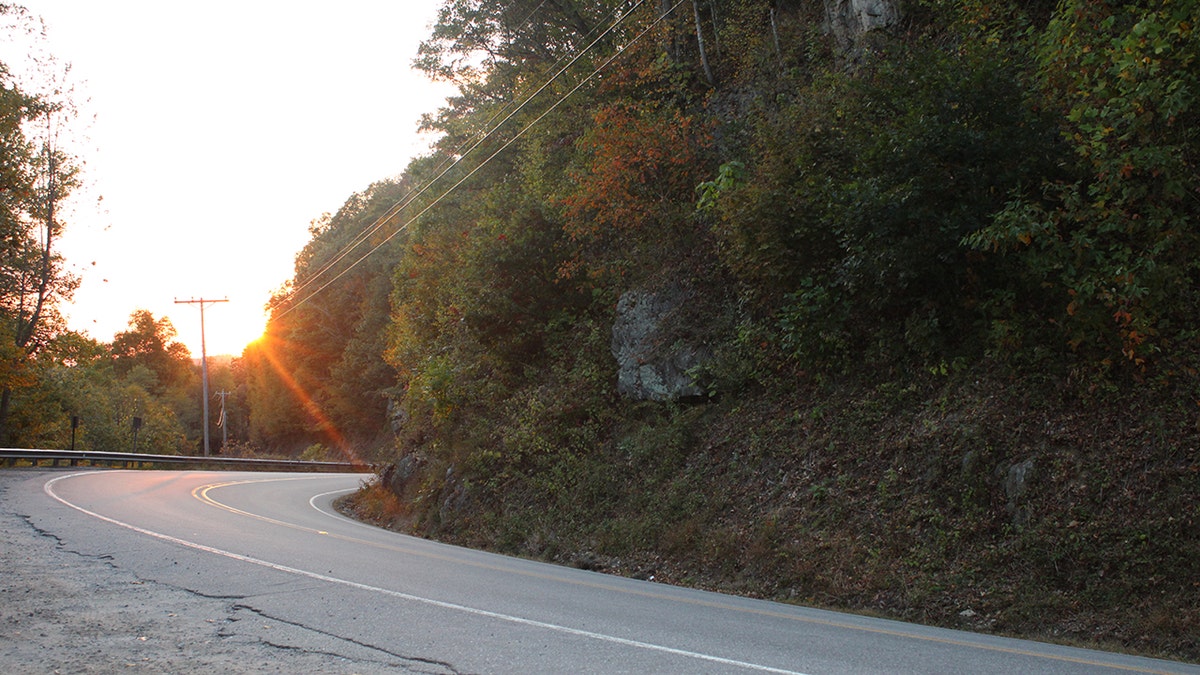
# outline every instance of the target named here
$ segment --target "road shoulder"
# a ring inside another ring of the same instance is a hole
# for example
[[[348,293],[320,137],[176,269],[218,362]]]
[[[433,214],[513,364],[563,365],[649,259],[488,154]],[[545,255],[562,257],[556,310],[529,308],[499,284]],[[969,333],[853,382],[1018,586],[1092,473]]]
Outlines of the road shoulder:
[[[262,615],[242,599],[205,596],[183,588],[144,578],[118,566],[111,557],[73,550],[72,544],[21,510],[21,503],[32,486],[62,472],[9,469],[0,471],[0,571],[0,648],[0,669],[7,673],[188,672],[207,666],[215,672],[236,673],[290,672],[356,673],[445,672],[374,659],[328,636],[313,635],[306,629]]]

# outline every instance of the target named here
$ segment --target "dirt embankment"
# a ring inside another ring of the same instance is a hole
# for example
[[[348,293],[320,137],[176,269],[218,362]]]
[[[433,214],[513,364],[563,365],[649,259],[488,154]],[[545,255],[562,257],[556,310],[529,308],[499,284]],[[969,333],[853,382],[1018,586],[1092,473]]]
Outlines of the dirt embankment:
[[[594,452],[544,455],[531,467],[496,478],[486,473],[458,478],[460,469],[432,463],[396,488],[395,479],[358,494],[346,507],[379,524],[457,543],[604,571],[788,602],[876,614],[909,621],[1200,662],[1200,414],[1193,383],[1181,380],[1175,388],[1136,382],[1110,392],[981,369],[874,383],[868,378],[831,384],[803,383],[738,398],[691,406],[630,405]]]

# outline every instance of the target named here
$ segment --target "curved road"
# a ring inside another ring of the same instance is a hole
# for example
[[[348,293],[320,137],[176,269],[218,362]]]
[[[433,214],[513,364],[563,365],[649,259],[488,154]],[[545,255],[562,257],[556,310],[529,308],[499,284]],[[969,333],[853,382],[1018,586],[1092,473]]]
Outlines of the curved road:
[[[4,492],[5,507],[19,513],[39,532],[106,560],[113,567],[208,598],[225,598],[258,619],[289,628],[287,648],[327,653],[371,653],[372,663],[393,663],[397,669],[445,673],[805,673],[1200,673],[1196,666],[933,628],[690,590],[515,559],[435,543],[371,527],[340,516],[331,508],[332,499],[356,488],[366,475],[105,471],[27,472]]]

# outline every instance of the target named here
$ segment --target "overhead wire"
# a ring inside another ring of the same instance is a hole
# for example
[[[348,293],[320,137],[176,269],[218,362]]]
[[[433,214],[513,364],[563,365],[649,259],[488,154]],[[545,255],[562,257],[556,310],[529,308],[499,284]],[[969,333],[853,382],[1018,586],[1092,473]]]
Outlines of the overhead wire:
[[[381,229],[398,213],[459,164],[492,135],[538,93],[541,89],[531,95],[516,109],[512,109],[513,100],[506,103],[484,126],[484,132],[475,134],[474,144],[467,148],[472,138],[467,139],[452,152],[447,154],[434,169],[435,176],[417,188],[411,189],[390,207],[369,226],[363,229],[351,242],[347,244],[334,256],[326,261],[322,267],[309,275],[304,282],[292,290],[288,295],[293,296],[302,291],[327,272],[362,243]],[[530,22],[534,14],[544,6],[547,0],[543,0],[516,25],[518,31]],[[585,40],[600,27],[597,26],[580,40]],[[557,67],[568,55],[564,55],[553,66]],[[509,114],[497,124],[496,120],[507,112]],[[559,77],[561,71],[553,77]]]
[[[613,25],[581,52],[572,57],[568,53],[559,58],[551,69],[556,68],[570,57],[570,62],[561,68],[541,86],[531,93],[514,109],[512,100],[499,110],[484,126],[485,132],[477,135],[474,144],[466,148],[470,140],[464,141],[454,152],[449,154],[434,170],[436,175],[421,186],[411,190],[395,203],[370,226],[366,228],[315,272],[310,274],[304,282],[292,290],[285,299],[293,298],[325,274],[369,238],[385,227],[392,218],[423,194],[474,152],[481,145],[489,139],[514,116],[558,78],[644,2],[640,1],[622,17],[618,8],[613,14],[619,17]],[[527,24],[547,0],[544,0],[516,25],[518,31]],[[579,39],[581,44],[599,29],[599,24]],[[496,122],[504,114],[504,119]]]
[[[357,266],[434,207],[498,156],[609,66],[631,46],[639,41],[675,11],[686,0],[677,0],[672,6],[661,14],[626,45],[620,47],[593,71],[484,160],[407,221],[336,275],[306,296],[287,305],[275,318],[281,318],[322,292]],[[472,151],[545,89],[641,6],[646,0],[639,0],[633,7],[539,88],[524,101],[498,125],[468,151]],[[395,205],[366,234],[360,235],[354,245],[349,246],[340,253],[337,260],[341,260],[366,237],[379,231],[388,220],[404,207]],[[448,168],[426,184],[410,199],[401,199],[405,206],[412,202],[459,163],[465,155]],[[293,299],[302,288],[309,286],[316,274],[303,286],[294,290],[287,299]],[[332,268],[331,264],[321,269],[321,274]]]

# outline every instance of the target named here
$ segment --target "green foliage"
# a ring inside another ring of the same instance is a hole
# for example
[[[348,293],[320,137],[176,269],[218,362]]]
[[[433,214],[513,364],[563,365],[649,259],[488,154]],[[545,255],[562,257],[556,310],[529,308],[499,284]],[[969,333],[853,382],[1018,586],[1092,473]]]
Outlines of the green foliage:
[[[110,347],[114,362],[114,371],[118,376],[141,380],[145,388],[157,394],[163,394],[169,388],[189,386],[195,379],[190,351],[181,343],[173,341],[177,332],[168,318],[156,319],[147,310],[136,310],[130,317],[127,331],[116,334]]]
[[[81,420],[76,435],[76,449],[127,452],[134,451],[133,419],[141,418],[142,424],[137,433],[137,451],[158,454],[192,454],[196,448],[195,442],[190,442],[176,413],[163,401],[136,383],[111,379],[111,374],[97,368],[59,367],[47,374],[50,391],[57,396],[62,413],[46,437],[48,446],[67,448],[70,442],[70,418],[77,415]]]
[[[263,336],[245,349],[242,359],[246,370],[247,401],[250,408],[249,441],[256,446],[284,451],[302,446],[308,438],[306,413],[313,411],[310,403],[297,388],[282,358],[288,351],[288,343],[275,335],[271,324]]]
[[[970,348],[979,303],[994,272],[960,244],[963,237],[988,226],[1010,191],[1041,179],[1057,160],[1052,126],[1026,102],[1022,36],[979,40],[983,28],[915,37],[851,73],[833,72],[812,81],[801,96],[782,100],[751,137],[747,175],[735,180],[729,163],[714,181],[702,183],[702,211],[710,214],[724,260],[741,280],[762,321],[775,320],[781,345],[807,368],[839,367],[862,355],[885,362],[910,355],[936,363],[946,354]]]
[[[436,148],[456,161],[445,175],[438,154],[414,162],[400,182],[377,184],[313,226],[313,240],[298,257],[292,293],[278,296],[268,336],[246,359],[255,440],[295,448],[365,442],[383,427],[389,401],[408,415],[401,443],[459,459],[476,451],[524,466],[562,441],[548,382],[566,376],[604,383],[607,322],[622,291],[680,279],[705,290],[687,314],[719,356],[704,367],[720,393],[756,382],[782,384],[794,373],[830,374],[862,366],[891,370],[911,365],[944,375],[983,355],[1034,365],[1107,330],[1127,353],[1170,324],[1177,343],[1194,284],[1187,221],[1161,204],[1190,208],[1183,194],[1194,174],[1193,52],[1187,4],[1110,6],[1082,0],[1051,14],[1046,3],[917,2],[901,33],[871,37],[871,49],[848,60],[822,32],[814,7],[743,0],[698,7],[712,78],[702,71],[692,17],[668,17],[653,40],[629,42],[598,83],[551,111],[545,99],[514,108],[582,37],[594,34],[620,3],[490,4],[464,0],[446,4],[418,60],[429,73],[458,82],[462,93],[426,125],[445,134]],[[543,91],[559,92],[647,23],[638,13]],[[382,213],[428,183],[428,187],[378,231],[371,229]],[[354,265],[361,233],[379,249]],[[596,419],[609,403],[595,396],[583,417]],[[562,347],[580,343],[595,351],[582,360]],[[309,297],[311,291],[344,270],[343,277]],[[557,421],[532,425],[533,412]]]
[[[392,209],[411,195],[411,182],[398,180],[379,182],[348,199],[336,214],[323,216],[311,225],[312,241],[297,255],[295,279],[272,300],[272,316],[262,340],[248,348],[241,367],[247,383],[246,404],[251,409],[249,432],[251,442],[284,454],[296,454],[316,441],[338,451],[373,446],[385,429],[386,393],[395,385],[395,373],[383,360],[388,324],[391,265],[403,238],[398,229],[403,222]]]
[[[1005,252],[1016,257],[1020,275],[1043,281],[1041,317],[1062,327],[1058,338],[1093,359],[1143,366],[1160,354],[1194,349],[1193,336],[1184,328],[1196,311],[1197,243],[1195,227],[1200,179],[1196,161],[1200,48],[1195,29],[1200,13],[1194,2],[1150,2],[1124,3],[1081,0],[1062,4],[1041,39],[1037,55],[1043,105],[1061,115],[1059,129],[1074,152],[1071,177],[1047,180],[1015,196],[998,215],[994,225],[966,240],[978,250]]]
[[[578,47],[580,40],[594,37],[597,28],[605,25],[612,3],[571,0],[551,3],[522,0],[501,5],[477,0],[450,0],[443,5],[431,35],[421,46],[415,65],[434,77],[453,81],[465,87],[476,82],[482,89],[517,75],[529,76],[542,72]]]
[[[820,364],[842,364],[849,357],[851,350],[851,338],[846,329],[848,321],[845,303],[840,302],[829,285],[814,280],[810,277],[800,281],[800,288],[784,297],[785,305],[778,314],[778,323],[782,337],[782,346],[793,357],[803,363]]]
[[[140,365],[123,378],[116,375],[108,347],[68,332],[52,341],[36,358],[37,385],[26,390],[14,402],[12,417],[14,428],[21,430],[14,442],[25,447],[70,448],[72,436],[71,419],[77,416],[79,425],[74,434],[75,449],[123,452],[133,451],[133,417],[140,417],[143,422],[137,437],[137,451],[160,454],[185,454],[195,449],[195,442],[190,442],[174,400],[155,392],[157,381],[146,367]],[[188,403],[193,408],[198,405],[198,397],[190,397]]]
[[[330,450],[322,444],[317,443],[307,447],[297,458],[301,461],[332,461]]]
[[[713,180],[701,182],[697,189],[698,197],[696,207],[699,212],[709,212],[715,209],[722,194],[742,186],[745,181],[746,168],[744,163],[735,160],[724,163],[719,167],[717,176]]]

